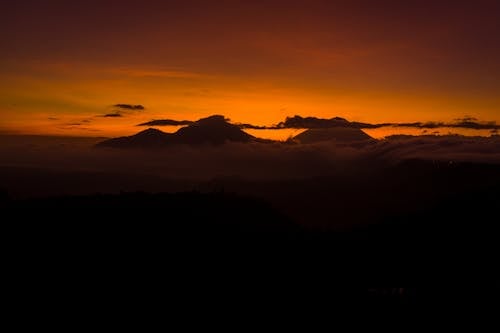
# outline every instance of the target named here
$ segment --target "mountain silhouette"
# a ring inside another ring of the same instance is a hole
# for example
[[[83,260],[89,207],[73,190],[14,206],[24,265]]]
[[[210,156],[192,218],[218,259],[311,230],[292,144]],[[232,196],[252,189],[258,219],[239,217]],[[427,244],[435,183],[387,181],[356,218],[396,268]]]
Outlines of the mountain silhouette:
[[[183,127],[173,134],[163,132],[156,129],[150,128],[131,136],[115,138],[103,141],[95,145],[99,147],[126,148],[159,148],[175,144],[188,144],[192,145],[207,144],[219,145],[228,142],[245,142],[256,141],[255,137],[243,131],[237,126],[229,123],[227,119],[221,115],[214,115],[209,117],[200,119],[187,127]]]
[[[125,137],[114,138],[101,142],[96,145],[98,147],[129,148],[156,148],[163,147],[172,143],[173,141],[173,134],[166,133],[156,129],[150,128],[133,135]]]
[[[365,141],[369,141],[374,140],[373,138],[361,130],[362,129],[347,127],[333,127],[329,128],[317,128],[309,129],[297,135],[291,140],[303,143],[313,143],[325,141],[334,141],[342,143],[347,143]]]
[[[253,141],[254,137],[241,130],[238,126],[231,124],[221,115],[214,115],[209,117],[200,119],[191,125],[179,129],[174,135],[175,143],[192,144],[202,144],[206,143],[217,144],[222,144],[226,142],[246,142]]]

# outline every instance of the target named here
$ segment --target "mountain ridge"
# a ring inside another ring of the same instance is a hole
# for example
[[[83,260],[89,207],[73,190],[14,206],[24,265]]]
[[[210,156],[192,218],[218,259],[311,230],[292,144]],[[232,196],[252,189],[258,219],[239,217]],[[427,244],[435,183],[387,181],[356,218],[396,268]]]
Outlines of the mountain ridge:
[[[229,142],[247,142],[258,141],[260,140],[242,130],[238,126],[231,124],[223,115],[213,115],[213,116],[202,118],[185,127],[181,128],[174,133],[166,133],[160,130],[153,128],[149,128],[131,136],[119,137],[103,141],[97,144],[96,147],[127,148],[161,148],[176,144],[203,145],[203,144],[220,145]]]

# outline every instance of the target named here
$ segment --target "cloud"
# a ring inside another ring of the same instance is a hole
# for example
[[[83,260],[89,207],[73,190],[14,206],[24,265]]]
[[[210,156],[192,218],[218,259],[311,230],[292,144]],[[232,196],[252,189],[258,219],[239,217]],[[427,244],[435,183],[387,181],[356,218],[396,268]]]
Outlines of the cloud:
[[[159,120],[154,120],[136,125],[137,126],[183,126],[192,124],[196,121],[186,120],[182,120],[162,119],[157,119]],[[274,128],[276,127],[259,126],[250,124],[242,123],[233,124],[241,129],[267,129]]]
[[[119,110],[113,110],[113,112],[110,112],[102,115],[98,115],[95,117],[114,118],[119,118],[123,117],[127,114],[129,114],[133,112],[142,111],[146,109],[143,105],[139,104],[136,105],[132,104],[128,104],[118,103],[120,104],[115,104],[111,106]]]
[[[467,120],[460,120],[452,123],[440,122],[430,122],[400,123],[396,123],[386,124],[383,126],[402,127],[410,127],[424,129],[449,128],[475,129],[480,130],[489,130],[500,129],[500,125],[493,121],[487,122],[482,122]],[[374,126],[379,126],[378,124]]]
[[[370,170],[374,168],[396,165],[402,161],[411,160],[441,161],[445,163],[476,162],[500,163],[500,138],[490,137],[434,136],[406,136],[377,141],[370,144],[362,145],[327,142],[310,144],[262,143],[230,143],[218,146],[197,146],[173,145],[161,150],[105,150],[97,149],[77,151],[68,146],[67,151],[39,150],[28,151],[24,150],[16,150],[11,153],[17,153],[23,162],[26,156],[33,155],[33,166],[59,167],[63,164],[66,169],[77,169],[115,172],[119,169],[124,172],[141,173],[164,177],[171,177],[183,179],[212,179],[219,176],[243,177],[250,179],[301,179],[334,175],[339,175],[364,168]],[[15,162],[15,156],[4,155],[4,159],[11,158]],[[159,182],[154,176],[151,184]]]
[[[121,109],[128,110],[140,111],[145,110],[145,107],[143,105],[137,104],[139,105],[125,104],[114,104],[113,107]]]
[[[115,113],[110,113],[99,116],[99,117],[112,118],[123,117],[123,115],[121,113],[117,112]]]
[[[81,130],[93,132],[101,132],[101,130],[99,129],[94,128],[90,127],[87,127],[86,124],[79,122],[72,122],[74,123],[69,123],[63,124],[57,127],[58,129],[65,130],[73,130],[77,129],[79,131]]]
[[[52,121],[56,121],[60,119],[59,118],[53,117],[48,117],[47,119]]]
[[[448,123],[444,122],[423,122],[401,123],[381,123],[375,124],[356,122],[351,122],[343,118],[337,117],[327,119],[312,117],[304,117],[296,115],[293,117],[288,117],[283,121],[272,127],[261,127],[257,126],[248,128],[262,129],[266,128],[269,129],[292,128],[296,129],[303,128],[320,128],[343,127],[347,127],[363,129],[372,129],[384,127],[407,127],[423,129],[434,129],[447,127],[452,128],[474,129],[481,130],[496,130],[500,129],[500,125],[493,121],[485,122],[478,121],[477,118],[467,116],[463,118],[455,119],[455,122]]]
[[[90,119],[81,119],[83,120],[75,121],[67,124],[65,125],[74,126],[79,126],[85,124],[91,123],[93,121]]]
[[[154,120],[136,125],[137,126],[176,126],[189,125],[195,122],[187,120],[182,120],[178,121],[178,120],[165,119],[161,119],[159,120]]]
[[[351,122],[343,118],[337,117],[332,118],[328,119],[313,117],[303,117],[298,115],[294,115],[296,116],[286,118],[285,121],[281,122],[276,125],[271,127],[267,127],[267,129],[282,129],[286,128],[295,129],[301,129],[306,128],[311,129],[341,127],[345,127],[363,129],[363,128],[368,129],[377,128],[392,125],[387,123],[379,124],[373,124],[357,122]]]
[[[472,137],[457,135],[436,136],[434,135],[425,135],[423,136],[391,136],[371,147],[371,153],[382,158],[390,160],[424,159],[424,160],[443,161],[476,162],[500,163],[500,139],[496,137]]]
[[[63,123],[57,128],[64,129],[76,129],[74,128],[83,129],[87,129],[91,130],[87,127],[92,121],[92,119],[79,119],[81,120],[77,120],[71,121],[67,123]]]
[[[471,121],[462,121],[452,124],[448,124],[450,125],[446,127],[464,128],[475,129],[482,129],[491,130],[500,129],[500,125],[496,124],[496,122],[488,122],[482,123]]]
[[[293,117],[287,117],[285,121],[278,124],[275,128],[318,128],[341,127],[351,127],[351,123],[345,119],[337,117],[329,119],[324,119],[313,117],[303,117],[296,115]]]

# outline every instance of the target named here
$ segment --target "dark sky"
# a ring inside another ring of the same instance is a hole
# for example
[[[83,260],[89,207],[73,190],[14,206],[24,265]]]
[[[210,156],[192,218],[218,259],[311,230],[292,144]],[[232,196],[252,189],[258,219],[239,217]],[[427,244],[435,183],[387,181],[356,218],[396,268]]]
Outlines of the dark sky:
[[[67,122],[109,112],[106,107],[119,103],[144,104],[147,111],[113,119],[96,119],[89,128],[110,131],[156,117],[193,119],[215,113],[222,113],[239,121],[268,124],[282,120],[284,116],[296,114],[327,117],[340,116],[364,122],[447,120],[467,115],[500,122],[500,0],[458,1],[386,1],[146,1],[115,0],[36,1],[2,1],[0,29],[0,64],[1,74],[0,112],[7,114],[0,123],[0,127],[25,129],[45,128],[47,133],[57,131],[48,118],[60,118]]]

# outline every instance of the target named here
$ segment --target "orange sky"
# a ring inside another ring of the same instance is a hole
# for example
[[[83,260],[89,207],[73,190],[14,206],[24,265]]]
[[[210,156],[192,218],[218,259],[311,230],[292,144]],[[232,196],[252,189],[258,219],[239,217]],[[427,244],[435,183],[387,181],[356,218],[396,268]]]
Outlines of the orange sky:
[[[136,133],[138,123],[160,118],[193,120],[213,114],[223,114],[234,121],[265,125],[275,124],[289,116],[343,117],[349,120],[375,123],[382,122],[445,121],[469,115],[484,120],[500,122],[500,2],[495,0],[463,1],[337,1],[218,1],[215,5],[208,1],[94,1],[22,0],[1,5],[5,18],[0,25],[0,132],[98,136],[110,136]],[[124,112],[123,117],[107,118],[101,116],[115,111],[112,104],[144,104],[145,110]]]

